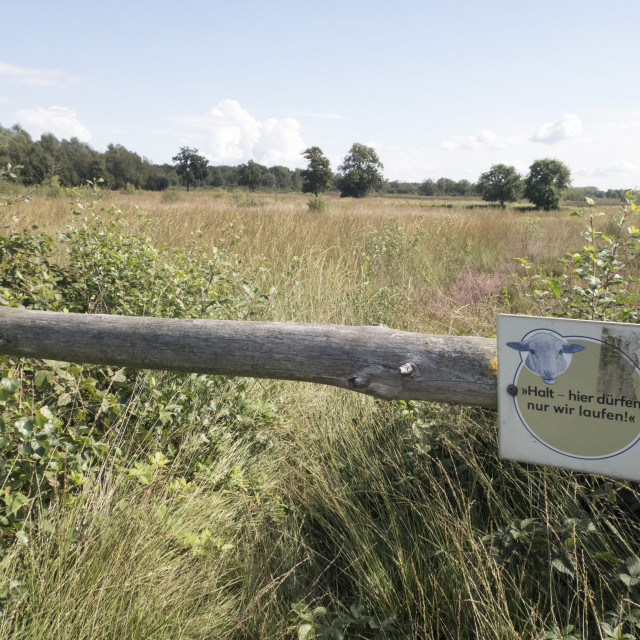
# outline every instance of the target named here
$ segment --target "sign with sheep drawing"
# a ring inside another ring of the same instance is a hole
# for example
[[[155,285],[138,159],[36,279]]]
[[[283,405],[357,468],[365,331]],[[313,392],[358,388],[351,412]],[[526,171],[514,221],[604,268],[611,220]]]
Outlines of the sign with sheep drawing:
[[[498,388],[500,456],[527,462],[546,464],[636,480],[640,477],[640,325],[521,316],[500,315],[498,319]]]

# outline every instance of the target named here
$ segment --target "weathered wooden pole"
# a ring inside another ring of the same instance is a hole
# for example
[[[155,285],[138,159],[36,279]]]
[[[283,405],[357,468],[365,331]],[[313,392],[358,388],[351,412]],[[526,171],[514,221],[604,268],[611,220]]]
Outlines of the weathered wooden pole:
[[[492,408],[497,407],[496,362],[496,340],[486,338],[431,335],[398,331],[378,326],[346,326],[269,322],[225,321],[60,313],[0,307],[0,353],[7,355],[129,367],[314,382],[348,389],[385,399],[426,400],[476,405]]]

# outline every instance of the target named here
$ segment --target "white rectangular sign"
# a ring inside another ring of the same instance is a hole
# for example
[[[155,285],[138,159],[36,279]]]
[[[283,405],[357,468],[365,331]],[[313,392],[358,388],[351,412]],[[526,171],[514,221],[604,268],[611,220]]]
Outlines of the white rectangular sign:
[[[500,456],[521,461],[550,465],[640,481],[640,325],[524,316],[499,315],[497,330],[498,352],[498,392]]]

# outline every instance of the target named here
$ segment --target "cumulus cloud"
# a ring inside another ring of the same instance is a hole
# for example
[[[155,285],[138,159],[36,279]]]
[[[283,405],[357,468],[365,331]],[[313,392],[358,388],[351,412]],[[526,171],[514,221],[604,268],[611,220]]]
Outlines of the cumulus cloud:
[[[91,140],[91,135],[89,131],[79,120],[75,111],[66,107],[56,106],[52,106],[47,108],[43,107],[19,110],[15,115],[19,123],[25,128],[37,135],[47,132],[52,133],[60,138],[67,138],[76,137],[85,142]]]
[[[28,68],[1,62],[0,63],[0,75],[4,76],[15,83],[47,87],[59,87],[79,83],[79,79],[68,76],[60,70],[50,69],[40,69]]]
[[[261,158],[261,163],[268,166],[277,165],[286,165],[295,159],[294,163],[300,163],[300,154],[304,148],[300,132],[300,125],[298,121],[291,117],[278,120],[272,117],[263,122],[262,133],[258,142],[254,148],[255,153]]]
[[[477,150],[483,148],[505,148],[505,142],[493,131],[489,129],[482,129],[478,134],[465,137],[458,137],[451,140],[444,141],[440,144],[444,150]]]
[[[290,166],[300,165],[301,159],[300,153],[306,148],[301,137],[299,121],[290,117],[281,119],[271,118],[261,121],[255,118],[235,100],[227,99],[212,108],[209,113],[203,116],[182,116],[171,119],[178,129],[174,132],[181,136],[199,142],[195,143],[213,164],[236,164],[251,159],[268,166],[279,164]]]
[[[551,145],[561,141],[579,136],[582,132],[582,124],[580,119],[574,114],[564,114],[560,120],[552,123],[544,123],[532,137],[532,141]]]

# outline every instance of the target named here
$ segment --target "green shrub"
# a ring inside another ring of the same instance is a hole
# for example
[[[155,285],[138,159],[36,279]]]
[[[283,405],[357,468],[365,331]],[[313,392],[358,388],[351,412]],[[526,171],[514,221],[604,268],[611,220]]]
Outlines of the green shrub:
[[[241,385],[229,384],[222,378],[166,373],[151,374],[122,369],[26,359],[0,358],[0,557],[4,544],[27,539],[31,512],[45,507],[59,487],[71,494],[95,478],[107,460],[126,469],[136,465],[137,457],[155,445],[169,455],[180,445],[180,421],[209,423],[212,398],[225,389],[234,402],[246,407],[228,411],[228,416],[240,416],[248,405]],[[265,316],[269,297],[252,282],[252,274],[224,248],[206,247],[197,236],[189,247],[177,249],[154,245],[146,233],[150,220],[142,213],[136,224],[128,225],[117,208],[97,210],[97,202],[78,202],[74,205],[72,219],[56,241],[36,227],[0,236],[0,304],[34,309],[187,318],[246,319]],[[68,259],[58,260],[65,251]]]
[[[328,201],[321,196],[313,196],[308,199],[307,204],[309,211],[316,213],[320,213],[326,211],[328,207]]]
[[[640,323],[640,301],[637,284],[640,280],[639,262],[640,252],[640,230],[634,225],[634,218],[640,213],[636,203],[637,193],[629,190],[618,214],[573,212],[571,216],[583,219],[588,227],[582,234],[585,244],[579,252],[570,254],[558,260],[559,269],[557,274],[534,274],[534,265],[525,258],[518,259],[525,273],[518,280],[518,287],[537,305],[541,315],[552,315],[558,317]],[[586,198],[589,208],[594,206],[593,200]]]

